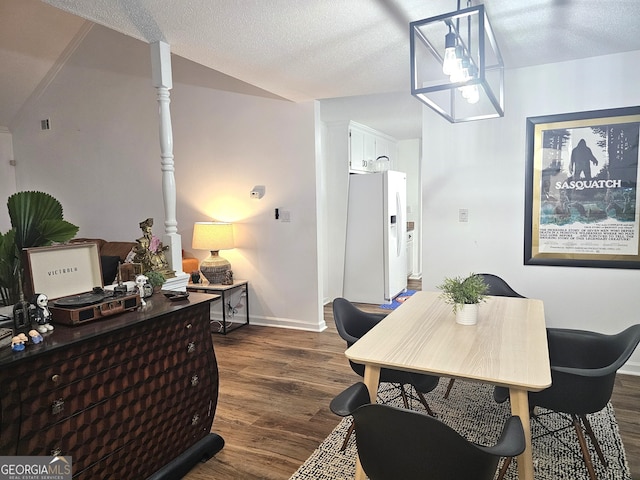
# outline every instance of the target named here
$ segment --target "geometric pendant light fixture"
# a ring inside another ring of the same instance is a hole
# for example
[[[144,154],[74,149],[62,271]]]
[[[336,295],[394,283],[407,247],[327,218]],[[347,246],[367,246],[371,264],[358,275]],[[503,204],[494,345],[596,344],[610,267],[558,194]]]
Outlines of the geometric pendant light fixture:
[[[467,1],[467,8],[461,9],[459,0],[456,11],[410,23],[411,87],[411,94],[452,123],[500,117],[504,116],[504,64],[483,4],[471,7],[471,2]]]

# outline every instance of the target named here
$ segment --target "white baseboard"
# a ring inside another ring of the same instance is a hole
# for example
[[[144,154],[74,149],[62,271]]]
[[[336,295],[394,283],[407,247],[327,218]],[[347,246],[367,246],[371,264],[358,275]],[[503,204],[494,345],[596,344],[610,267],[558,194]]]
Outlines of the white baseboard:
[[[256,317],[251,314],[250,320],[250,324],[254,325],[302,330],[316,332],[323,332],[327,327],[327,326],[323,319],[320,324],[311,324],[295,319],[291,319],[272,317]]]
[[[628,361],[619,371],[618,369],[618,373],[623,374],[631,375],[640,376],[640,363],[638,362],[632,362]]]

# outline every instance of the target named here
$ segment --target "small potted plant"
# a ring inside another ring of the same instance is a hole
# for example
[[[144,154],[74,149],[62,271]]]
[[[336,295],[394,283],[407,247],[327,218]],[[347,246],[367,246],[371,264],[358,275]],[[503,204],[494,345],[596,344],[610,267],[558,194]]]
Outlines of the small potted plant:
[[[488,287],[481,276],[472,273],[466,278],[459,277],[445,278],[443,283],[436,287],[442,291],[441,297],[447,303],[453,305],[453,311],[456,316],[456,322],[465,325],[475,325],[477,321],[478,304],[485,300]]]
[[[160,290],[162,286],[166,280],[165,276],[160,272],[156,271],[149,271],[144,274],[147,278],[148,283],[152,286],[154,293]]]

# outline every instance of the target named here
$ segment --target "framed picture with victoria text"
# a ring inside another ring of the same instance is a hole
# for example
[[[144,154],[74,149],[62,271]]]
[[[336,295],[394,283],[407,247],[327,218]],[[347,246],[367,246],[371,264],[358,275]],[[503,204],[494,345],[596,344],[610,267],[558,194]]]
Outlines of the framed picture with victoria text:
[[[543,265],[620,268],[640,268],[640,200],[637,193],[639,169],[640,106],[575,113],[529,117],[526,124],[527,152],[525,195],[525,240],[524,263],[528,265]]]

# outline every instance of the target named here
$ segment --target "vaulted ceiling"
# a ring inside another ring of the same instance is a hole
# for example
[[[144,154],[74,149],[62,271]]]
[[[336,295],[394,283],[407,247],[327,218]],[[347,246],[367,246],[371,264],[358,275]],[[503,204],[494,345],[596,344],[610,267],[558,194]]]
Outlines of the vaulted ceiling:
[[[301,101],[370,94],[409,91],[409,22],[456,10],[457,2],[452,0],[269,0],[65,0],[0,0],[0,126],[10,126],[23,104],[51,76],[87,24],[88,20],[148,43],[161,40],[170,44],[173,53],[293,101]],[[640,0],[484,0],[507,69],[564,61],[640,49]]]

